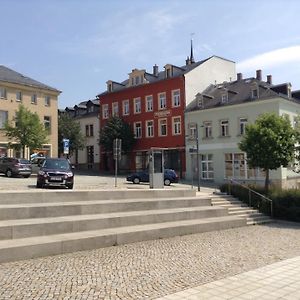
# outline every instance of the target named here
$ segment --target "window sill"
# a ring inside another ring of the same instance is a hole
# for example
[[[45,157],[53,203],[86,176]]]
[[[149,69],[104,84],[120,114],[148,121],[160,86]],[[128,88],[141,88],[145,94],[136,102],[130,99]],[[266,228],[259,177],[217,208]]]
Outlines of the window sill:
[[[202,140],[210,140],[214,139],[214,137],[203,137]]]
[[[224,139],[228,138],[231,138],[231,136],[229,135],[227,136],[219,136],[219,138],[226,138]]]

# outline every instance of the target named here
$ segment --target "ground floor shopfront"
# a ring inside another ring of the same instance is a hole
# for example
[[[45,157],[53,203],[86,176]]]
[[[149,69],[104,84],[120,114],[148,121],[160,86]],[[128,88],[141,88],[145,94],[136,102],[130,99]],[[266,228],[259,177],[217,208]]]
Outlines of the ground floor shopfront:
[[[246,154],[237,148],[228,149],[224,148],[225,149],[211,149],[199,150],[198,159],[197,161],[197,154],[193,151],[187,151],[186,160],[186,178],[189,180],[195,180],[198,178],[197,169],[197,163],[199,163],[199,174],[201,181],[210,181],[219,184],[227,182],[232,179],[245,183],[253,183],[263,185],[265,180],[265,173],[262,169],[256,168],[254,169],[249,167]],[[299,178],[299,174],[294,171],[291,164],[291,167],[285,168],[281,167],[276,170],[270,170],[270,183],[277,186],[285,187],[293,185],[297,182],[297,178]]]
[[[51,144],[47,144],[43,145],[40,149],[35,149],[31,150],[30,148],[26,147],[25,146],[24,153],[22,153],[23,151],[15,149],[11,147],[10,147],[8,142],[0,142],[0,157],[4,157],[4,156],[8,157],[12,157],[29,159],[29,161],[33,154],[38,154],[41,156],[53,157],[53,148]]]
[[[146,150],[144,151],[134,151],[130,153],[126,154],[122,154],[121,160],[119,161],[118,166],[119,172],[124,173],[128,173],[148,169],[149,165],[149,158],[150,150]],[[185,178],[185,148],[175,148],[173,149],[163,149],[164,157],[164,168],[174,169],[180,178]],[[115,168],[115,162],[113,158],[113,154],[110,152],[101,152],[101,158],[100,169],[104,171],[114,172]]]

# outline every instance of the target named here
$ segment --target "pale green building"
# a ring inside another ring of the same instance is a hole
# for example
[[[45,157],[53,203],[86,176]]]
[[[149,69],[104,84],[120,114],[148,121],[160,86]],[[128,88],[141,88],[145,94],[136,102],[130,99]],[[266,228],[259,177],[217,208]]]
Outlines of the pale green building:
[[[197,179],[197,141],[196,137],[198,131],[199,164],[201,181],[211,181],[219,184],[225,182],[229,179],[235,179],[246,183],[250,182],[263,183],[265,175],[261,169],[250,169],[247,164],[246,155],[239,149],[238,145],[248,123],[254,123],[259,115],[266,112],[273,112],[279,115],[288,114],[293,126],[300,111],[300,91],[291,92],[291,83],[286,83],[278,85],[273,85],[271,75],[267,76],[267,81],[261,81],[261,70],[257,70],[255,78],[242,79],[242,74],[237,74],[237,80],[215,85],[211,85],[201,93],[197,94],[195,99],[187,106],[185,115],[186,137],[186,179]],[[271,183],[285,187],[297,186],[297,182],[300,178],[293,165],[287,168],[280,168],[270,172]]]

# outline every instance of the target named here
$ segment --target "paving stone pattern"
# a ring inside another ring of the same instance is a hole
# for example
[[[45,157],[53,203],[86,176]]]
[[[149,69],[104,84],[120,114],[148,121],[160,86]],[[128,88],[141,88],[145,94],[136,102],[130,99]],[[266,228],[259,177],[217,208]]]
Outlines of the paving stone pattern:
[[[125,299],[154,299],[189,288],[247,271],[285,259],[300,255],[300,226],[292,223],[274,223],[274,224],[251,226],[219,231],[137,243],[69,254],[9,263],[0,264],[0,300],[11,299],[102,299],[106,300]]]

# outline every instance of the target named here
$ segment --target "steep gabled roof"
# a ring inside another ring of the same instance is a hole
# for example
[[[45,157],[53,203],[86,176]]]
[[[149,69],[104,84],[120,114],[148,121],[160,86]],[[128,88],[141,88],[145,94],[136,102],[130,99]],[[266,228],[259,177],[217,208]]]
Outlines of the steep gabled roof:
[[[61,93],[61,91],[30,78],[24,75],[6,67],[2,65],[0,65],[0,81],[4,82],[13,83],[24,85],[32,87],[35,87],[52,91],[59,93]]]
[[[169,78],[174,78],[179,77],[191,71],[200,65],[211,59],[215,57],[224,60],[231,61],[221,57],[213,55],[203,60],[193,63],[184,65],[179,67],[171,64],[172,66],[176,68],[176,74]],[[167,79],[166,78],[165,71],[166,70],[162,70],[156,75],[146,72],[144,73],[145,79],[146,79],[148,83],[152,83]],[[122,85],[124,86],[120,88],[115,92],[129,88],[136,87],[144,85],[142,84],[128,87],[129,79],[127,79],[118,84]],[[101,93],[97,96],[99,96],[112,92],[108,92],[106,91]]]
[[[299,99],[291,97],[276,90],[277,84],[276,86],[263,81],[258,80],[255,78],[247,78],[247,79],[232,81],[234,82],[225,82],[221,84],[213,85],[208,86],[201,94],[197,94],[195,98],[186,108],[186,112],[201,110],[218,107],[229,105],[233,105],[253,101],[259,101],[272,98],[278,97],[286,99],[290,101],[296,102],[300,104]],[[252,92],[253,88],[258,89],[258,97],[253,97]],[[222,102],[222,96],[224,93],[228,95],[226,101]],[[200,98],[201,100],[201,105],[198,104]]]

